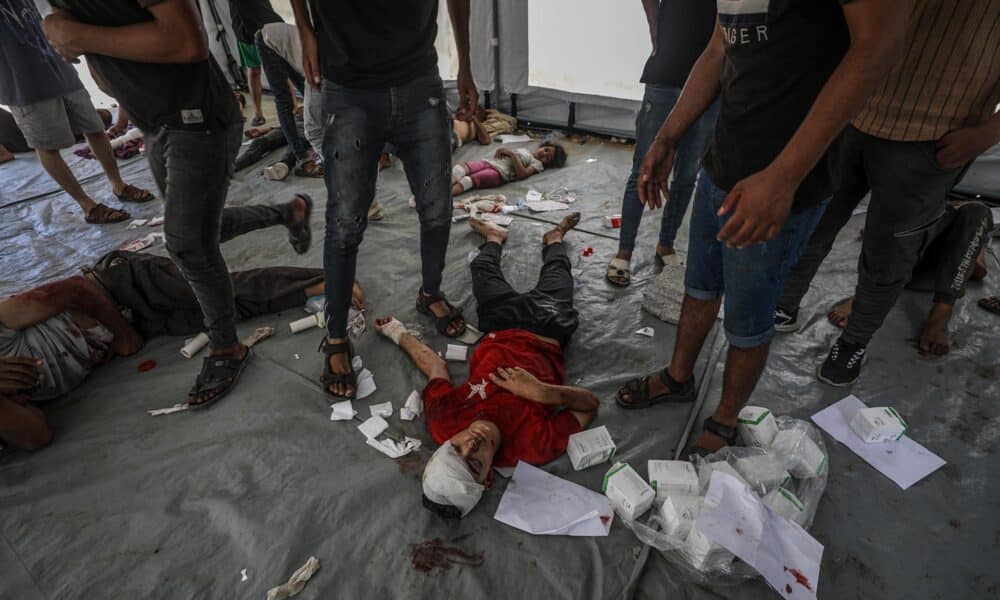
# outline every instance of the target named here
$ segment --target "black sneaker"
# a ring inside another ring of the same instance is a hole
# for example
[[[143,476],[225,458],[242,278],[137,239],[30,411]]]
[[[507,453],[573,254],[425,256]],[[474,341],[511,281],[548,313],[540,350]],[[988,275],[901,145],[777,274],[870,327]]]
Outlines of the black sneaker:
[[[799,330],[800,326],[796,319],[800,310],[786,311],[780,307],[776,307],[774,315],[774,326],[776,331],[783,333],[791,333]]]
[[[866,347],[849,343],[839,338],[832,347],[826,359],[817,369],[817,376],[820,381],[833,386],[842,387],[851,385],[858,379],[866,354]]]

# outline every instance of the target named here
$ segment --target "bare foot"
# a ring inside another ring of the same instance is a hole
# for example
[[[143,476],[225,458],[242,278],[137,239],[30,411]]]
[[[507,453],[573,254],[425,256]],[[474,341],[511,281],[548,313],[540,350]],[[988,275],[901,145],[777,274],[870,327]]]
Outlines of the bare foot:
[[[985,247],[979,254],[974,264],[970,278],[973,281],[980,281],[984,279],[988,273],[987,265],[985,257]]]
[[[841,329],[846,328],[853,304],[853,297],[842,300],[834,305],[828,313],[828,320],[835,326]]]
[[[352,368],[348,357],[347,351],[330,355],[327,358],[331,371],[335,374],[347,374],[352,372]],[[327,389],[331,395],[349,398],[353,398],[357,387],[353,384],[341,382],[342,383],[331,383],[327,385]],[[326,342],[330,345],[338,344],[347,342],[346,338],[328,338]]]
[[[14,159],[15,157],[4,145],[0,144],[0,164],[8,162]]]
[[[305,219],[307,210],[307,205],[304,199],[300,196],[296,195],[289,203],[292,207],[292,212],[290,220],[285,224],[289,229],[301,223]]]
[[[580,221],[581,215],[578,211],[564,217],[560,223],[555,228],[544,234],[543,241],[546,246],[554,243],[561,242],[566,233],[576,227]]]
[[[243,359],[248,351],[247,346],[238,343],[230,347],[217,350],[212,350],[209,354],[210,357],[215,357],[236,358]],[[196,406],[207,403],[214,399],[219,391],[202,391],[202,392],[188,396],[188,404]]]
[[[953,310],[953,305],[939,302],[934,304],[920,334],[918,345],[919,352],[923,355],[944,355],[950,351],[950,338],[948,328]]]
[[[506,240],[508,236],[507,231],[479,219],[469,218],[470,228],[484,237],[489,241],[495,242],[502,245]]]

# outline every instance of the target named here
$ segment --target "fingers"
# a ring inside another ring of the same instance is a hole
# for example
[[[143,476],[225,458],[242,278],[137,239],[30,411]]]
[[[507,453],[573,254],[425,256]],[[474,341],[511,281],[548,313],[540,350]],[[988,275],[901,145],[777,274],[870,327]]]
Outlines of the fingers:
[[[44,362],[40,359],[29,357],[23,357],[11,356],[9,357],[0,357],[0,364],[10,364],[27,366],[32,367],[40,367]]]
[[[723,203],[717,213],[718,216],[724,216],[734,209],[741,195],[741,191],[739,187],[734,187],[725,198]]]

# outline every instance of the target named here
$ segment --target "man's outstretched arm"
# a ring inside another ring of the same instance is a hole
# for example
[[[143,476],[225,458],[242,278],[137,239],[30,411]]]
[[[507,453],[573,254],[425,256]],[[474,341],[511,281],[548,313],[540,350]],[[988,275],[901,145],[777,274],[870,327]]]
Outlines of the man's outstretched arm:
[[[395,343],[407,354],[415,365],[429,380],[440,379],[451,381],[446,362],[429,347],[408,332],[403,324],[392,316],[376,320],[376,329]]]
[[[150,21],[117,27],[96,26],[80,23],[67,10],[57,9],[43,20],[43,28],[48,39],[58,53],[68,60],[75,59],[83,54],[94,54],[147,63],[192,63],[204,61],[210,56],[208,42],[196,0],[165,0],[147,8],[154,18]]]
[[[912,0],[853,0],[842,7],[851,37],[849,49],[822,89],[800,126],[781,152],[767,168],[739,182],[731,189],[719,211],[720,215],[733,214],[719,233],[719,239],[732,246],[742,247],[772,239],[779,232],[791,209],[796,190],[849,121],[863,106],[877,85],[904,53]]]
[[[501,368],[495,373],[490,374],[491,381],[496,385],[520,397],[542,404],[553,406],[561,406],[572,412],[580,423],[582,427],[586,427],[596,416],[599,405],[599,399],[591,391],[579,387],[549,384],[540,381],[529,372],[519,367]]]

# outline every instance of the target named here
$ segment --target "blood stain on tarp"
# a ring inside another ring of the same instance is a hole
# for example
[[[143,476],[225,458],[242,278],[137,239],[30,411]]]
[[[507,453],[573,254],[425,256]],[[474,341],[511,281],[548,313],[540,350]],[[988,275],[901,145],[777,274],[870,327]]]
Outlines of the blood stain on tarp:
[[[785,592],[790,595],[793,591],[792,586],[791,588],[790,584],[786,584],[785,588]]]
[[[155,360],[148,360],[141,362],[138,366],[138,372],[146,372],[151,370],[156,367],[157,364]]]
[[[422,480],[422,471],[427,459],[417,453],[412,453],[399,458],[395,459],[400,473],[411,476],[418,480]]]
[[[784,566],[784,571],[791,574],[795,579],[798,584],[804,587],[808,590],[812,591],[811,585],[809,579],[805,576],[797,569]]]
[[[600,516],[600,518],[603,525],[607,525],[607,524],[610,520],[610,516],[604,515]]]
[[[435,569],[448,570],[454,565],[474,567],[481,567],[484,563],[484,553],[468,552],[458,547],[445,545],[441,538],[436,538],[417,544],[411,544],[411,563],[414,569],[429,574]],[[471,533],[451,539],[450,543],[462,542],[472,536]]]
[[[740,528],[736,528],[736,533],[739,535],[743,535],[743,530]]]

